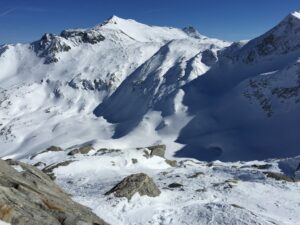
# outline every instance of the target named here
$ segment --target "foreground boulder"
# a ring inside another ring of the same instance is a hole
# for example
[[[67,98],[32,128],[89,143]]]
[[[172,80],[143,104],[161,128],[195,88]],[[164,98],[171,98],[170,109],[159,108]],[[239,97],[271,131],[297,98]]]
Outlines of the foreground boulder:
[[[154,197],[159,196],[161,192],[160,191],[152,179],[147,175],[143,173],[138,173],[140,174],[134,174],[129,176],[125,178],[119,183],[109,191],[105,194],[108,195],[113,193],[117,197],[125,197],[129,200],[132,198],[135,193],[139,193],[141,196],[146,195],[150,197]]]
[[[107,225],[104,221],[91,212],[91,210],[75,202],[65,193],[45,174],[33,166],[17,161],[6,161],[0,160],[0,219],[13,225],[26,225],[24,224],[36,225]]]

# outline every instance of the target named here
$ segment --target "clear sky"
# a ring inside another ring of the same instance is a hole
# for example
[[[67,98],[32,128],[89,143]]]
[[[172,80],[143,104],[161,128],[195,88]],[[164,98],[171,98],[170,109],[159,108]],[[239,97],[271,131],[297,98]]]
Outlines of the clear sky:
[[[130,18],[151,25],[155,25],[172,26],[182,28],[186,26],[191,25],[198,29],[200,33],[209,36],[231,41],[238,40],[250,39],[261,34],[275,25],[284,17],[289,13],[300,9],[300,0],[0,0],[0,44],[6,43],[27,42],[39,39],[42,34],[46,32],[58,33],[62,30],[68,28],[80,28],[91,27],[114,15],[124,18]]]

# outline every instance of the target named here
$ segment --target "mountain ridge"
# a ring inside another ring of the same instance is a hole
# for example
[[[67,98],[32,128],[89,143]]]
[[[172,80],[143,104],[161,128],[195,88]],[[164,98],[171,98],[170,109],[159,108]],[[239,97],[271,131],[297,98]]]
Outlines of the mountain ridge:
[[[261,158],[296,155],[294,145],[298,143],[293,136],[284,138],[295,144],[283,153],[270,142],[265,146],[262,139],[255,145],[244,136],[245,145],[241,144],[230,131],[243,133],[251,121],[259,120],[263,130],[270,126],[270,120],[274,120],[277,128],[285,121],[290,124],[287,117],[296,119],[293,110],[298,110],[297,100],[298,96],[297,75],[297,65],[293,66],[299,57],[300,45],[299,41],[298,13],[292,13],[272,29],[259,37],[248,42],[231,43],[206,37],[191,27],[183,29],[145,25],[133,20],[127,20],[114,16],[92,28],[63,30],[60,35],[46,34],[39,40],[28,44],[20,44],[3,46],[0,51],[0,67],[4,69],[0,75],[1,87],[0,101],[1,107],[0,135],[2,148],[7,149],[0,155],[21,158],[53,144],[67,146],[87,142],[110,147],[118,146],[127,147],[139,147],[142,140],[148,145],[166,142],[168,149],[167,156],[193,157],[208,160],[222,159],[227,160],[255,159],[255,154]],[[284,73],[289,73],[294,83],[289,83]],[[289,131],[297,131],[296,122]],[[250,136],[255,139],[256,128],[252,127],[254,132]],[[252,114],[248,117],[245,109],[250,110]],[[287,147],[278,140],[277,144],[282,147]],[[236,118],[227,112],[236,112]],[[280,108],[290,106],[286,112]],[[288,99],[281,104],[283,96]],[[265,138],[270,138],[266,131]],[[147,135],[147,141],[142,136]]]

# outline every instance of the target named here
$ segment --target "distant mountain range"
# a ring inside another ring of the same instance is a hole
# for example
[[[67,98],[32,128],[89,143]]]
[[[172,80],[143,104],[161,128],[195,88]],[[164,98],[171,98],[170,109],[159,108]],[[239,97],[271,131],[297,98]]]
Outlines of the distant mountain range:
[[[39,40],[26,44],[4,45],[0,47],[0,157],[24,158],[51,145],[58,145],[66,148],[81,143],[113,148],[118,147],[139,147],[162,143],[167,144],[167,156],[191,157],[203,160],[221,160],[226,161],[262,159],[294,156],[299,155],[300,131],[300,11],[289,15],[274,28],[253,40],[233,43],[207,37],[201,34],[192,27],[181,29],[166,27],[151,26],[113,16],[108,20],[90,29],[79,29],[63,30],[60,35],[46,34]]]

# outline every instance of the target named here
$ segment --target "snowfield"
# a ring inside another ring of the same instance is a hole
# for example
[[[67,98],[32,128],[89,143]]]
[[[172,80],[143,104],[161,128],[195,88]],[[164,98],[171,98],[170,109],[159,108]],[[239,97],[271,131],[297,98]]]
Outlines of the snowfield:
[[[257,161],[226,163],[218,161],[211,163],[189,159],[179,160],[175,168],[166,163],[164,157],[154,156],[149,158],[145,157],[144,148],[134,149],[107,149],[91,150],[88,154],[67,155],[73,148],[58,152],[45,152],[25,161],[32,164],[40,163],[41,170],[49,165],[67,161],[72,163],[58,167],[53,170],[56,177],[56,181],[64,190],[73,195],[73,199],[93,209],[96,214],[111,224],[141,225],[148,224],[164,225],[221,224],[231,225],[236,224],[252,225],[256,224],[267,225],[271,224],[284,225],[295,225],[299,223],[300,197],[300,183],[277,180],[267,177],[263,172],[281,172],[293,176],[293,171],[300,158],[281,160]],[[160,196],[156,197],[140,196],[137,192],[131,200],[124,198],[117,198],[112,195],[103,195],[126,176],[141,172],[145,173],[152,177],[161,191]],[[174,182],[183,186],[175,188],[167,187]]]

